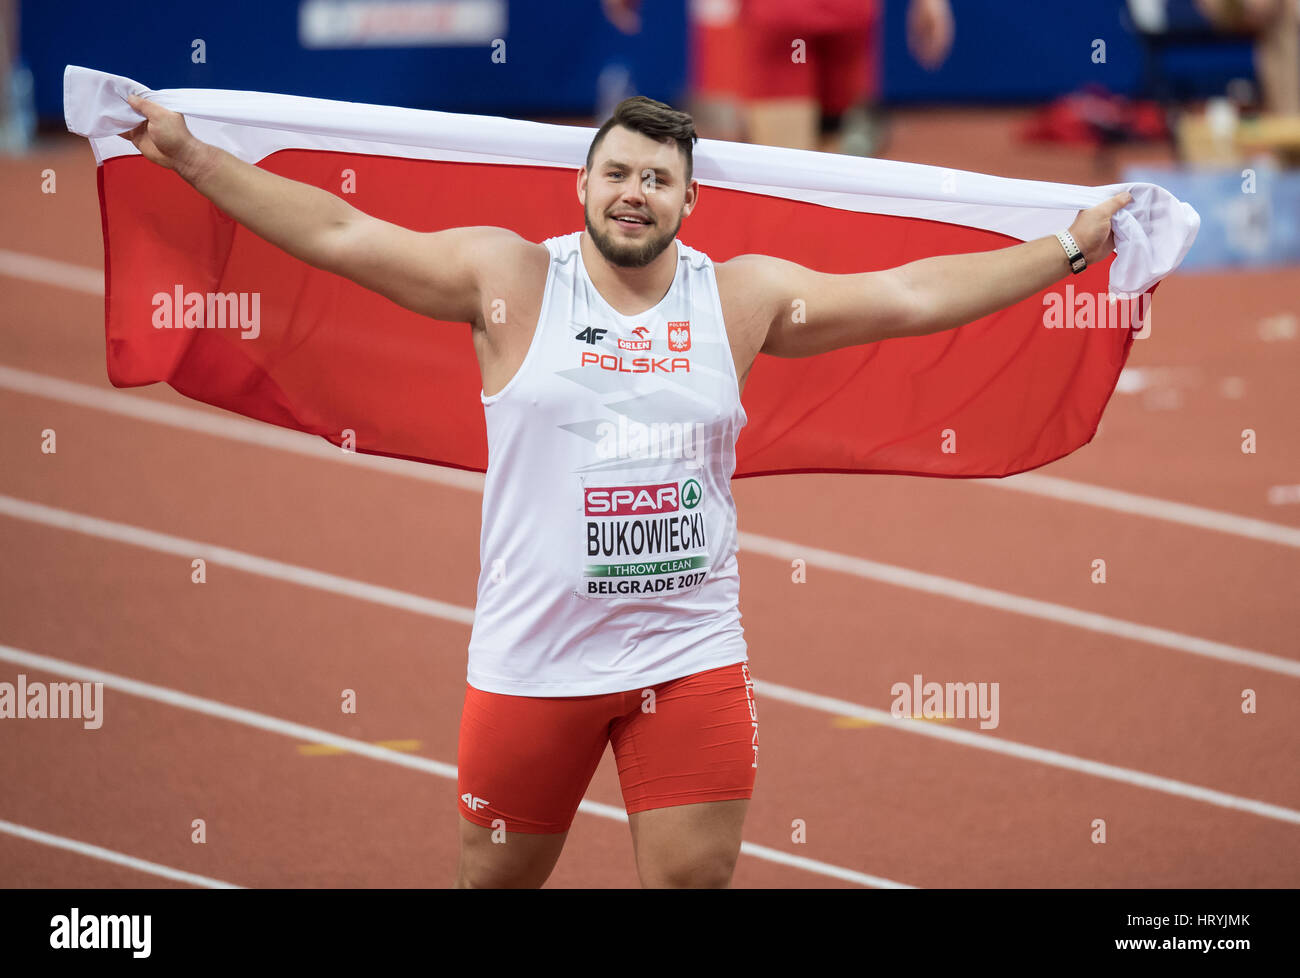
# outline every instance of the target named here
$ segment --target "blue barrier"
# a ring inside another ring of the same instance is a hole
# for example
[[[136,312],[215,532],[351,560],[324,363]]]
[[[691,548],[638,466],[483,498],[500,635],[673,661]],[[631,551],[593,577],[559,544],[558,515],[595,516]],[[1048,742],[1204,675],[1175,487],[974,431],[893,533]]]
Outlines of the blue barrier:
[[[641,34],[625,37],[605,20],[598,0],[508,0],[503,62],[490,42],[437,47],[399,47],[306,49],[299,41],[299,0],[232,0],[209,4],[177,3],[172,0],[138,0],[126,5],[96,0],[62,0],[58,3],[28,2],[22,6],[22,52],[35,77],[37,112],[44,117],[62,117],[62,71],[69,62],[128,76],[153,88],[200,87],[263,91],[449,111],[511,115],[590,115],[603,87],[608,99],[625,87],[661,100],[676,101],[682,96],[686,77],[685,0],[649,0],[654,16],[644,16]],[[192,41],[204,40],[204,62],[195,64]]]
[[[496,58],[489,40],[436,47],[310,48],[300,43],[300,13],[305,5],[347,0],[231,0],[203,5],[172,0],[135,0],[127,5],[88,0],[22,3],[22,54],[34,74],[37,112],[44,118],[61,118],[61,77],[66,63],[80,64],[132,77],[154,88],[203,87],[266,91],[452,111],[523,116],[590,115],[622,94],[636,92],[681,104],[687,79],[686,0],[643,0],[641,34],[624,36],[605,20],[598,0],[425,0],[477,8],[500,3],[505,11],[504,62]],[[1141,43],[1121,21],[1122,0],[1101,0],[1067,5],[1035,0],[954,1],[956,29],[953,51],[942,69],[930,73],[913,61],[906,44],[906,0],[879,0],[884,8],[882,94],[886,102],[1019,102],[1051,99],[1093,81],[1122,94],[1136,94],[1142,71]],[[1251,74],[1249,47],[1207,52],[1189,68],[1208,91],[1221,90],[1224,78]],[[1106,41],[1106,62],[1093,61],[1094,41]],[[193,40],[204,41],[204,61],[194,61]],[[1212,77],[1199,68],[1215,58],[1221,70]]]
[[[1154,182],[1193,206],[1202,218],[1196,241],[1180,267],[1180,271],[1190,271],[1248,267],[1268,267],[1300,263],[1300,172],[1282,171],[1262,162],[1243,167],[1175,170],[1171,168],[1129,167],[1124,170],[1123,182]]]
[[[982,3],[951,0],[956,27],[952,52],[940,70],[929,72],[914,61],[906,45],[907,0],[882,0],[885,14],[885,44],[882,81],[882,96],[890,102],[1019,102],[1051,99],[1093,82],[1121,95],[1139,95],[1143,69],[1143,50],[1140,39],[1126,24],[1124,0],[1090,0],[1086,3],[1058,3],[1045,0],[986,0]],[[1187,95],[1218,94],[1233,77],[1254,77],[1249,44],[1238,42],[1171,54],[1165,68],[1183,78]],[[1092,60],[1096,40],[1105,41],[1105,63]]]

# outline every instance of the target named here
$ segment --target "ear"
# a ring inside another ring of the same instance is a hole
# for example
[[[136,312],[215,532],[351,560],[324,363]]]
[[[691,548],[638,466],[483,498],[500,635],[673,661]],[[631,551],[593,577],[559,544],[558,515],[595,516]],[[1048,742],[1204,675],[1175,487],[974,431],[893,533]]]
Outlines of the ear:
[[[693,178],[690,183],[685,193],[682,215],[684,218],[690,214],[697,204],[700,190],[699,181]]]
[[[578,170],[576,185],[576,190],[579,201],[585,208],[585,203],[588,172],[585,165]]]

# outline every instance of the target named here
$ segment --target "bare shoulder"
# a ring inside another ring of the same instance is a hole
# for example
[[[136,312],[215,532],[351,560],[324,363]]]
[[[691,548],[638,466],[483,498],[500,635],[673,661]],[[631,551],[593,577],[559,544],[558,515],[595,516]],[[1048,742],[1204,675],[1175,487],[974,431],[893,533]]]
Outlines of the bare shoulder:
[[[544,245],[526,239],[517,233],[506,228],[490,226],[472,226],[448,229],[434,234],[441,235],[481,271],[486,272],[521,267],[545,267],[549,259],[548,252]]]
[[[719,287],[746,289],[757,286],[761,287],[767,274],[775,270],[780,260],[767,255],[755,254],[741,254],[722,262],[716,262],[714,266]]]
[[[761,254],[741,254],[721,263],[715,263],[715,271],[720,294],[724,301],[731,300],[764,301],[781,299],[791,287],[794,274],[805,269],[793,262]]]
[[[802,268],[792,262],[766,255],[756,254],[742,254],[715,265],[715,272],[724,318],[738,326],[751,322],[764,328],[796,291],[794,273]]]
[[[522,254],[531,251],[546,254],[545,246],[537,242],[532,242],[510,229],[496,226],[465,226],[449,228],[441,232],[433,232],[450,236],[455,235],[464,246],[483,253],[497,253],[501,255]]]
[[[460,235],[457,244],[485,294],[501,296],[508,294],[516,295],[521,291],[540,290],[544,287],[549,261],[549,252],[543,244],[530,241],[510,229],[496,227],[464,227],[450,230]]]
[[[467,317],[476,330],[485,329],[495,342],[513,342],[511,338],[526,324],[531,327],[539,313],[550,261],[549,252],[543,244],[530,241],[511,230],[499,227],[466,227],[452,229],[458,236],[457,244],[469,276],[476,283],[476,298],[472,316]]]

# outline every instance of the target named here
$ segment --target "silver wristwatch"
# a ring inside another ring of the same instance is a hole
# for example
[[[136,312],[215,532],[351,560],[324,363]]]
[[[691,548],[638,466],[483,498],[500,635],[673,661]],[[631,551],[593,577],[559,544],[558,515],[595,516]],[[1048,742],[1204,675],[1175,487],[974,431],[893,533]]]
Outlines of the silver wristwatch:
[[[1068,230],[1057,231],[1056,236],[1064,248],[1074,274],[1082,272],[1087,266],[1087,262],[1073,237]]]

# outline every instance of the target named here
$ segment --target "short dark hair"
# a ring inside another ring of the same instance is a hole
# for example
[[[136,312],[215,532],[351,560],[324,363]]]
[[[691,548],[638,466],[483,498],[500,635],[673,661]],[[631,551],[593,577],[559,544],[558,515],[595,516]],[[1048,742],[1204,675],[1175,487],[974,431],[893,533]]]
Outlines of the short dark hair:
[[[613,126],[620,126],[639,133],[657,141],[674,140],[686,159],[686,183],[692,179],[693,167],[693,144],[698,138],[692,116],[688,113],[676,110],[664,103],[642,96],[635,96],[622,100],[615,109],[613,114],[598,130],[588,150],[586,165],[590,169],[596,148]]]

